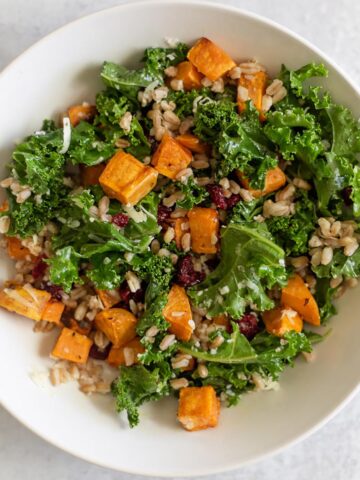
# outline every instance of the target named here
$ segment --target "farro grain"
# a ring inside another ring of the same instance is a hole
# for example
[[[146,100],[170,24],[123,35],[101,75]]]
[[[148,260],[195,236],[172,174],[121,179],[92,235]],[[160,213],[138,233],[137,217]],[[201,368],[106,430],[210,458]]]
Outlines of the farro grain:
[[[167,349],[176,341],[176,338],[174,334],[167,334],[169,335],[165,335],[160,344],[159,347],[161,351],[165,351]]]
[[[180,126],[181,122],[179,118],[173,111],[169,110],[167,111],[165,111],[163,115],[164,119],[171,124],[172,124],[177,128]]]
[[[4,179],[0,182],[0,186],[3,188],[9,188],[12,184],[14,182],[14,178],[13,177],[9,177]]]
[[[115,146],[119,148],[126,148],[130,146],[130,142],[122,138],[118,138],[115,142]]]
[[[254,198],[252,194],[247,189],[241,188],[240,187],[239,193],[241,197],[244,202],[249,202],[253,200]]]
[[[282,100],[286,97],[287,93],[287,91],[285,87],[281,87],[277,93],[272,96],[272,100],[273,104],[275,104]]]
[[[149,337],[155,337],[159,331],[158,327],[157,327],[154,325],[150,327],[146,332],[146,336]]]
[[[211,87],[211,91],[215,92],[216,93],[223,93],[224,91],[224,80],[221,78],[217,79],[219,80],[214,81],[212,86]]]
[[[241,102],[245,102],[249,100],[249,92],[247,88],[242,86],[243,85],[239,85],[237,88],[237,96],[239,101]]]
[[[208,374],[208,370],[206,366],[203,364],[199,364],[197,368],[198,376],[199,374],[200,378],[207,378]]]
[[[323,249],[321,257],[321,264],[323,265],[327,265],[332,261],[333,255],[333,250],[332,248],[327,246]]]
[[[130,112],[126,112],[122,117],[120,120],[119,124],[122,129],[126,132],[130,132],[132,119],[132,115]]]
[[[156,239],[154,239],[151,243],[150,248],[152,252],[152,253],[157,254],[159,252],[160,248],[160,244],[158,240]]]
[[[193,176],[193,172],[191,168],[186,168],[178,172],[175,178],[181,182],[184,183],[186,183],[189,177]]]
[[[169,250],[165,248],[161,248],[158,252],[157,255],[160,257],[166,257],[170,256],[170,252]]]
[[[188,380],[185,378],[178,378],[170,381],[171,387],[175,390],[179,390],[179,389],[187,387],[189,384]]]
[[[190,250],[191,246],[191,235],[189,232],[185,232],[181,239],[181,246],[184,251],[187,252]]]
[[[130,366],[134,364],[135,360],[135,353],[133,348],[126,347],[123,349],[125,364],[126,366]]]
[[[182,135],[188,132],[190,128],[194,125],[194,121],[193,117],[186,117],[181,123],[179,129],[179,133]]]
[[[209,162],[205,160],[193,160],[191,164],[191,167],[198,170],[203,169],[209,168]]]
[[[230,183],[228,178],[224,177],[225,178],[220,179],[219,184],[225,189],[229,189],[230,187]]]
[[[305,281],[310,289],[314,289],[316,285],[316,277],[310,274],[307,274],[305,277]]]
[[[196,184],[200,186],[205,186],[209,184],[213,183],[213,179],[209,177],[196,177],[195,180]]]
[[[74,313],[74,318],[78,321],[80,321],[84,319],[87,312],[87,303],[83,302],[81,302],[77,307]]]
[[[323,244],[323,240],[318,237],[317,235],[313,235],[310,239],[308,244],[310,245],[308,246],[312,248],[317,247],[321,247]]]
[[[297,188],[305,190],[311,190],[311,184],[305,180],[304,180],[300,178],[296,177],[295,179],[294,177],[293,183]]]
[[[219,335],[211,342],[210,347],[212,349],[216,349],[220,346],[221,346],[224,341],[224,337],[223,337],[220,335]]]
[[[331,225],[329,221],[326,218],[322,217],[318,219],[318,223],[320,228],[321,233],[325,238],[331,236],[330,229]]]
[[[317,266],[321,264],[322,255],[322,251],[323,250],[319,249],[312,255],[311,261],[311,265],[313,266]]]
[[[231,180],[229,182],[230,186],[229,186],[231,193],[235,194],[239,194],[241,188],[235,181]]]
[[[33,331],[36,333],[46,333],[51,331],[55,328],[55,324],[53,323],[42,320],[34,322]]]
[[[333,288],[337,288],[343,281],[343,277],[341,276],[333,278],[330,281],[330,287]]]
[[[176,265],[178,261],[178,257],[179,259],[178,255],[177,255],[173,253],[171,253],[170,256],[171,261],[173,265]]]
[[[332,236],[338,236],[340,234],[341,230],[341,226],[342,226],[340,221],[336,221],[331,225],[330,232]]]
[[[272,97],[266,94],[262,97],[261,110],[264,112],[268,112],[272,106],[273,103],[272,98]]]
[[[167,197],[165,197],[162,202],[164,206],[169,207],[170,207],[174,206],[176,202],[181,200],[184,198],[184,194],[182,192],[178,191]]]
[[[350,288],[355,288],[358,284],[358,279],[356,278],[348,278],[346,281],[346,286]]]
[[[131,312],[135,315],[138,313],[138,309],[137,304],[133,299],[130,299],[129,302],[129,307]]]
[[[296,189],[294,185],[290,184],[288,184],[285,188],[278,192],[277,192],[275,197],[276,201],[292,200],[296,191]]]
[[[110,343],[108,338],[107,337],[102,331],[98,330],[97,329],[95,333],[93,339],[96,346],[101,350],[105,350],[105,349],[109,344]]]
[[[212,232],[211,237],[211,245],[216,245],[218,241],[218,238],[216,233]]]
[[[239,68],[240,66],[241,72],[245,75],[251,75],[259,72],[260,71],[265,71],[265,67],[255,61],[247,61],[249,62],[244,62],[240,63]]]
[[[344,255],[349,257],[353,255],[358,248],[359,246],[358,242],[355,240],[353,244],[349,245],[344,248]]]
[[[1,217],[0,218],[0,233],[3,234],[7,233],[10,227],[10,217],[6,215]]]
[[[290,205],[288,201],[283,200],[275,203],[271,200],[268,200],[264,202],[263,211],[263,215],[266,219],[272,216],[288,216],[290,213]]]
[[[173,90],[178,91],[184,90],[184,85],[182,80],[174,79],[173,78],[170,82],[170,86]]]
[[[107,382],[103,380],[101,380],[95,383],[95,391],[96,393],[105,394],[109,393],[111,390],[111,386],[110,382]]]
[[[175,219],[178,218],[185,217],[187,213],[187,210],[182,208],[177,208],[171,213],[170,217]]]
[[[300,257],[291,258],[290,260],[291,264],[295,269],[300,270],[305,268],[309,265],[309,261],[308,257],[304,256],[298,256]]]
[[[166,243],[170,244],[175,237],[175,232],[174,228],[170,227],[169,226],[164,235],[164,239],[165,243]]]
[[[175,77],[177,75],[177,71],[178,71],[177,67],[173,66],[168,66],[164,71],[165,75],[169,77]]]
[[[278,79],[274,79],[271,84],[267,87],[266,92],[267,95],[272,96],[276,94],[280,89],[283,85],[283,83],[282,81]]]
[[[20,204],[25,202],[31,195],[31,190],[29,189],[25,189],[18,193],[16,197],[16,202]]]
[[[131,271],[127,271],[125,275],[125,278],[128,284],[130,291],[134,293],[134,292],[138,291],[141,287],[141,283],[139,278],[138,277],[135,273]]]
[[[152,95],[152,97],[154,101],[159,103],[160,102],[166,98],[168,94],[169,89],[165,86],[163,86],[153,90]]]
[[[238,66],[236,66],[228,73],[229,77],[234,80],[239,79],[241,76],[241,68]]]

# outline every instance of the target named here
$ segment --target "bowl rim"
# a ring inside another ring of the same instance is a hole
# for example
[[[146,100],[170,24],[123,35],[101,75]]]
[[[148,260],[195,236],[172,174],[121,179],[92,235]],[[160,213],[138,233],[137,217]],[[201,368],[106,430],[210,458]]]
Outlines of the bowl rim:
[[[360,88],[347,72],[325,53],[311,42],[289,28],[271,19],[237,6],[222,4],[220,0],[123,0],[120,4],[110,7],[101,9],[68,22],[47,34],[20,53],[0,71],[0,82],[13,69],[34,49],[67,28],[81,22],[86,19],[102,14],[106,14],[116,10],[123,10],[137,8],[150,5],[168,7],[175,5],[191,5],[208,10],[227,11],[257,21],[281,32],[297,41],[321,57],[340,75],[353,90],[360,99]],[[344,394],[343,398],[334,409],[320,418],[312,427],[262,454],[258,454],[247,460],[239,462],[234,461],[223,467],[209,469],[205,466],[193,473],[189,472],[177,473],[160,471],[155,473],[147,473],[140,469],[132,469],[120,470],[92,458],[81,452],[68,448],[61,442],[50,438],[28,420],[17,413],[10,403],[7,403],[0,397],[0,405],[14,418],[29,430],[50,444],[75,457],[95,465],[115,471],[148,477],[173,478],[212,475],[231,471],[254,464],[277,454],[293,446],[307,438],[320,429],[337,415],[360,391],[360,378],[357,386],[349,392]]]

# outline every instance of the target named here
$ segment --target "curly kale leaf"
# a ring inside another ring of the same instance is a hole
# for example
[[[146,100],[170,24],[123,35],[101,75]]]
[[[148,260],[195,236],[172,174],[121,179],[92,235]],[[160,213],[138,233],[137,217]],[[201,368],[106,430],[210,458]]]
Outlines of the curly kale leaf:
[[[67,246],[56,251],[54,255],[50,259],[46,260],[50,267],[50,281],[55,285],[61,286],[66,293],[70,292],[74,283],[81,283],[79,275],[79,269],[80,255],[76,253],[73,247]]]
[[[186,44],[179,42],[176,47],[170,48],[163,48],[159,47],[155,48],[147,48],[145,51],[143,61],[145,64],[145,68],[150,72],[151,72],[154,78],[159,78],[162,82],[164,74],[164,71],[167,67],[178,64],[186,59],[189,48]]]
[[[189,210],[195,206],[202,203],[208,199],[209,195],[205,187],[199,185],[195,182],[193,177],[190,177],[186,183],[178,182],[176,184],[177,188],[184,194],[184,199],[176,201],[177,207],[182,208]]]
[[[196,304],[207,309],[209,317],[213,317],[222,313],[227,313],[234,318],[241,318],[247,306],[251,305],[262,311],[272,308],[274,302],[266,295],[266,289],[271,288],[276,284],[283,285],[287,279],[285,267],[284,251],[269,238],[269,234],[257,225],[230,224],[222,231],[221,246],[222,257],[219,264],[215,270],[209,274],[203,282],[189,289],[189,295]]]

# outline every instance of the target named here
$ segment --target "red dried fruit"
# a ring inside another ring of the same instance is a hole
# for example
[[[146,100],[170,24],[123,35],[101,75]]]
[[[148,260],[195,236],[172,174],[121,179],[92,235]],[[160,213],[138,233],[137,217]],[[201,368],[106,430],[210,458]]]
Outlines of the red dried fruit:
[[[159,225],[161,225],[166,221],[170,219],[170,216],[172,212],[172,209],[161,204],[159,204],[157,214],[157,221]]]
[[[232,194],[227,200],[227,208],[230,209],[234,207],[235,205],[241,201],[241,196],[238,194]]]
[[[222,187],[219,185],[207,185],[207,187],[206,187],[212,201],[217,207],[218,208],[226,210],[228,206],[227,204],[227,200],[224,194]]]
[[[90,349],[89,356],[92,358],[99,360],[106,360],[109,354],[112,345],[110,342],[104,349],[100,349],[97,345],[93,344],[92,345]]]
[[[258,318],[257,318],[256,314],[252,313],[245,313],[241,319],[237,321],[237,322],[239,326],[240,332],[250,340],[259,332]]]
[[[48,257],[46,255],[42,255],[38,257],[37,258],[34,265],[34,266],[32,270],[32,275],[35,280],[43,277],[48,267],[48,264],[43,261]]]
[[[52,284],[48,282],[42,282],[40,286],[40,289],[44,290],[50,293],[53,299],[55,299],[61,301],[62,299],[62,294],[61,296],[62,290],[62,288],[56,285]]]
[[[117,213],[117,214],[112,216],[111,222],[121,228],[126,227],[126,226],[129,222],[129,217],[123,213]]]
[[[187,255],[179,260],[177,267],[177,283],[184,287],[188,287],[199,283],[204,280],[205,276],[205,272],[199,272],[195,271],[191,255]]]
[[[136,302],[143,302],[144,298],[145,292],[142,287],[135,292],[131,292],[127,282],[123,282],[121,286],[119,291],[121,299],[121,302],[128,306],[131,299],[135,301]]]
[[[343,189],[341,193],[344,201],[345,205],[350,206],[353,204],[353,200],[351,198],[352,191],[352,187],[350,186],[348,186]]]

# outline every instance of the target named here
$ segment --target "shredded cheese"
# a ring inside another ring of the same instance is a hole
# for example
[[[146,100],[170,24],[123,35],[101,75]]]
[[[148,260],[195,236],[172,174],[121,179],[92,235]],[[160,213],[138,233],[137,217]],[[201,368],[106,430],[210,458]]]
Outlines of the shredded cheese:
[[[61,154],[65,154],[68,150],[70,146],[71,138],[71,125],[69,117],[64,117],[63,120],[63,145],[60,151],[58,152]]]

